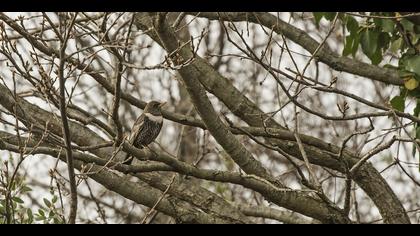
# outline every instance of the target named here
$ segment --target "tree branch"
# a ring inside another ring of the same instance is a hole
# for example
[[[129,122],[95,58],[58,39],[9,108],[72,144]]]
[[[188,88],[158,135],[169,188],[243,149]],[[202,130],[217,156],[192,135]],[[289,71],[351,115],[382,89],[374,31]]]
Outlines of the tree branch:
[[[61,117],[63,133],[64,138],[64,142],[66,149],[66,160],[68,169],[70,189],[70,197],[71,195],[69,218],[69,224],[75,224],[77,213],[77,189],[75,177],[73,160],[71,144],[71,135],[68,123],[66,110],[65,87],[64,68],[65,62],[65,51],[67,46],[67,42],[70,36],[70,33],[74,24],[77,14],[77,12],[73,17],[71,22],[65,34],[65,37],[61,44],[59,56],[59,66],[58,70],[59,86],[59,90],[60,94],[59,101]]]
[[[213,13],[215,12],[200,12],[200,15],[196,12],[188,12],[185,14],[197,16],[201,18],[206,18],[210,20],[217,20],[237,22],[247,21],[265,26],[269,29],[273,29],[278,34],[282,34],[305,49],[312,54],[315,52],[319,45],[319,43],[305,32],[279,19],[275,16],[268,13],[260,12],[255,13],[233,12]],[[345,57],[341,57],[332,51],[328,46],[324,45],[320,49],[316,55],[317,59],[338,71],[343,71],[389,84],[398,85],[402,85],[403,81],[398,75],[397,71],[389,68],[383,68]]]

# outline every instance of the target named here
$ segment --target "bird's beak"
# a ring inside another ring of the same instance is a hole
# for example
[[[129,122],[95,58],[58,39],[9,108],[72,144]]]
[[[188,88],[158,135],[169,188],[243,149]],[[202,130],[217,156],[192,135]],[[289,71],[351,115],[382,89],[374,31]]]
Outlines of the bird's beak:
[[[161,103],[160,103],[159,107],[161,108],[165,105],[166,105],[167,102],[163,102]]]

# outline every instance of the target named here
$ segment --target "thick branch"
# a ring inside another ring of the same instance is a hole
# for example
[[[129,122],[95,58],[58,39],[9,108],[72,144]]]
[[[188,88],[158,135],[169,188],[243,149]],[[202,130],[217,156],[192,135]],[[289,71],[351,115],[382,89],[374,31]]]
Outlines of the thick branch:
[[[201,75],[195,70],[190,67],[193,67],[188,65],[182,67],[178,70],[194,105],[206,126],[216,140],[226,151],[237,164],[248,174],[254,174],[270,180],[273,179],[262,166],[260,162],[256,160],[234,136],[222,121],[215,111],[206,94],[205,90],[200,83],[197,83],[197,78]],[[164,20],[155,24],[155,28],[173,62],[178,65],[182,65],[186,61],[190,59],[189,55],[182,52],[182,50],[178,52],[178,40],[174,35],[172,31]]]

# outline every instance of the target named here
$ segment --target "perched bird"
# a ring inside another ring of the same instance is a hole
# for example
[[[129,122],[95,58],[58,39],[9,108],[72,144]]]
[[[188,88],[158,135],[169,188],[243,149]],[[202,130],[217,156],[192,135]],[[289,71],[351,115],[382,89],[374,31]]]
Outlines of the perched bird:
[[[163,119],[161,111],[161,107],[167,103],[165,102],[161,103],[156,101],[150,101],[146,106],[142,114],[138,117],[133,126],[129,138],[129,143],[133,145],[137,148],[141,149],[154,141],[160,132],[163,123]],[[128,153],[123,163],[130,165],[133,159]]]

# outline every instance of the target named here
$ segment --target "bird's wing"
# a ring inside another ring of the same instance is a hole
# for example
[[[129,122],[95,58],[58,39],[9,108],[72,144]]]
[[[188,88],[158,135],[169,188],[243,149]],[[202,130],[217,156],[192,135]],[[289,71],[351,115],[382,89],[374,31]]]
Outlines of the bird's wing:
[[[145,119],[147,119],[144,114],[143,114],[139,116],[135,122],[131,130],[131,132],[129,137],[129,141],[132,145],[137,138],[137,137],[140,133],[144,123]]]

